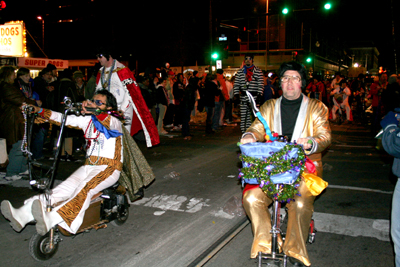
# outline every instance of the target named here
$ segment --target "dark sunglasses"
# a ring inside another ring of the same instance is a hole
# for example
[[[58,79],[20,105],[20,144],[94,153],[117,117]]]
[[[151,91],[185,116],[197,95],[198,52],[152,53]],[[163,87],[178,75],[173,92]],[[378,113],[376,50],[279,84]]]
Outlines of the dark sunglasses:
[[[246,57],[245,60],[254,60],[250,57]]]
[[[90,101],[94,102],[97,106],[100,106],[104,104],[105,105],[107,104],[105,103],[104,103],[100,100],[94,100],[94,99]]]

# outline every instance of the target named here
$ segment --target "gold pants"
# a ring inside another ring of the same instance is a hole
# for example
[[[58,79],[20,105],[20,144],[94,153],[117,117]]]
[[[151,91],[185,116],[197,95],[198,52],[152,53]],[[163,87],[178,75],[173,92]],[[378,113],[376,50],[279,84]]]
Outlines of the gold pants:
[[[295,196],[295,200],[286,205],[288,212],[288,223],[285,242],[282,248],[286,255],[297,259],[307,266],[311,265],[306,248],[306,241],[308,238],[310,224],[313,212],[313,207],[315,196],[312,195],[306,186],[305,182],[300,181],[299,192],[301,196]],[[252,223],[252,229],[254,236],[251,252],[251,258],[256,258],[259,251],[266,253],[271,253],[271,241],[272,237],[270,232],[271,228],[271,216],[268,210],[268,206],[273,202],[260,188],[256,188],[246,191],[243,197],[243,206]],[[283,243],[279,237],[278,243]]]

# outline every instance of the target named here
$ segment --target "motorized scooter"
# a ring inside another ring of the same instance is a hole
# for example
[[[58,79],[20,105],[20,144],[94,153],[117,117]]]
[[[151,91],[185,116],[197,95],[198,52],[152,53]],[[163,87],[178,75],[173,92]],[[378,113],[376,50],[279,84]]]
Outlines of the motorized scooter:
[[[62,240],[61,235],[66,236],[73,236],[90,231],[92,229],[106,228],[108,223],[119,226],[125,223],[129,216],[129,205],[125,188],[117,183],[94,196],[92,198],[89,208],[85,211],[85,215],[82,224],[77,233],[73,234],[57,225],[43,236],[37,233],[32,236],[29,243],[29,253],[36,261],[45,261],[53,257],[57,251],[59,244]],[[24,109],[26,136],[26,142],[25,151],[28,156],[29,181],[32,188],[45,194],[47,202],[46,209],[49,213],[52,209],[49,196],[53,187],[55,177],[62,147],[62,138],[67,117],[70,114],[80,115],[82,108],[80,103],[73,103],[69,97],[64,98],[65,109],[62,120],[58,137],[53,164],[48,166],[34,161],[32,158],[32,154],[29,150],[30,148],[34,121],[38,114],[32,113],[32,108],[26,105]]]

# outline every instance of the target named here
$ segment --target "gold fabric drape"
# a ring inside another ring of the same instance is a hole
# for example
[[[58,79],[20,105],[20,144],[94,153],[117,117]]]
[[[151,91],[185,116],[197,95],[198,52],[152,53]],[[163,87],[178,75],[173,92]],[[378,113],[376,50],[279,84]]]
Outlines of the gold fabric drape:
[[[121,174],[119,179],[119,183],[126,188],[127,188],[130,201],[133,201],[140,196],[135,195],[141,187],[147,186],[156,178],[151,168],[136,143],[130,135],[126,128],[122,126],[123,132],[123,145],[124,149],[123,156],[123,166]]]

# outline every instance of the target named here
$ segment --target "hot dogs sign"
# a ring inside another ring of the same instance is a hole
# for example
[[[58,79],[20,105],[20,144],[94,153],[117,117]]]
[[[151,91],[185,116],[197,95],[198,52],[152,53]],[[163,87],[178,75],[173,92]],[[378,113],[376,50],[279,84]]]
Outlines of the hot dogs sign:
[[[5,25],[0,25],[0,55],[20,57],[24,56],[26,52],[26,32],[23,21],[10,22],[3,24]]]

